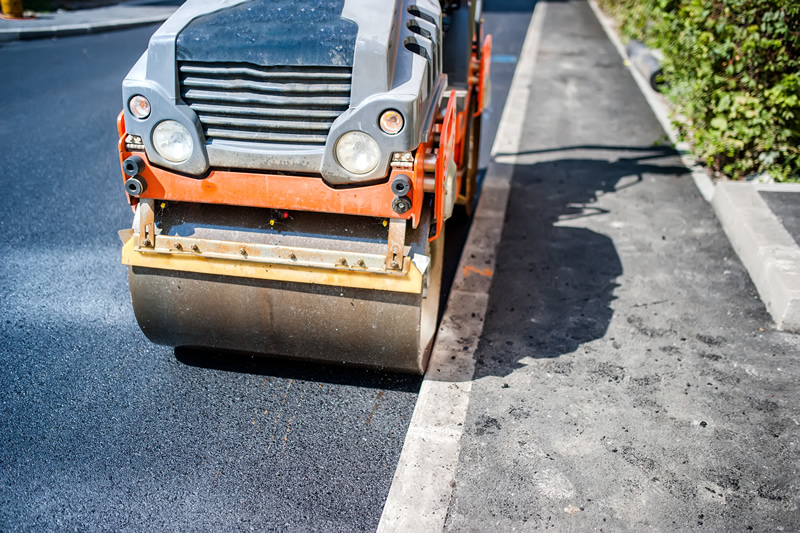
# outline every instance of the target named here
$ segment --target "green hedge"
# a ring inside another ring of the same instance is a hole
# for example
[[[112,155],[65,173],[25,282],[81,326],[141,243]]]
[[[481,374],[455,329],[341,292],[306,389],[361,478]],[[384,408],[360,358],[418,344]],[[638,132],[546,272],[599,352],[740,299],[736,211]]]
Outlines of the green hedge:
[[[703,158],[709,166],[733,178],[740,178],[767,171],[777,180],[800,179],[800,26],[800,0],[598,0],[602,8],[617,21],[624,36],[641,40],[664,53],[665,93],[675,106],[678,126],[683,136],[693,144],[695,153]]]

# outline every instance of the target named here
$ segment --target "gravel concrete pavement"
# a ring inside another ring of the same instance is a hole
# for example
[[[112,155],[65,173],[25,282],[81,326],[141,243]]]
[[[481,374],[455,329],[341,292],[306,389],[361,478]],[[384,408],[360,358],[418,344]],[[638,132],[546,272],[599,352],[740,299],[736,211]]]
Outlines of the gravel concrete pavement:
[[[524,136],[517,160],[484,330],[476,354],[477,364],[446,527],[450,531],[520,531],[550,529],[558,531],[658,531],[687,530],[736,531],[799,530],[798,483],[800,424],[800,337],[776,330],[747,273],[731,247],[710,205],[703,200],[676,153],[665,145],[663,132],[585,1],[548,2]]]

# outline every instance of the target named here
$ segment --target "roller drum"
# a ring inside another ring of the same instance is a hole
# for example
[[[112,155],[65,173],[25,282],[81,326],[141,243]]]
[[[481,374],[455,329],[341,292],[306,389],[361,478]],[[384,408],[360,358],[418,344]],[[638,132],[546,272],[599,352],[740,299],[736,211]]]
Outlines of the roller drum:
[[[135,315],[143,332],[154,343],[170,346],[206,347],[325,361],[414,373],[424,373],[436,326],[442,266],[443,236],[429,245],[427,251],[431,260],[425,275],[427,283],[420,294],[233,277],[129,266],[129,284]]]

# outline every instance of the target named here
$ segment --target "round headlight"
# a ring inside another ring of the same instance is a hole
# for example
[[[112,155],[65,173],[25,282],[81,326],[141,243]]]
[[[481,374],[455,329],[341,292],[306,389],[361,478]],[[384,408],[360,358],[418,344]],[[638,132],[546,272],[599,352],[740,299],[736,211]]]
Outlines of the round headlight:
[[[379,123],[381,130],[388,134],[393,135],[398,133],[402,130],[404,123],[402,115],[398,112],[394,110],[388,110],[383,112],[380,118]]]
[[[136,117],[140,119],[144,119],[149,116],[151,111],[151,107],[149,102],[146,97],[139,95],[134,95],[129,101],[129,109],[132,114]]]
[[[164,158],[171,162],[178,163],[185,161],[189,158],[193,150],[193,143],[192,138],[188,129],[177,121],[171,120],[167,120],[158,124],[154,129],[152,135],[152,142],[157,152]]]
[[[340,165],[353,174],[366,174],[375,169],[379,162],[381,155],[379,146],[375,140],[367,134],[359,131],[351,131],[341,136],[338,140],[335,147],[336,158]]]

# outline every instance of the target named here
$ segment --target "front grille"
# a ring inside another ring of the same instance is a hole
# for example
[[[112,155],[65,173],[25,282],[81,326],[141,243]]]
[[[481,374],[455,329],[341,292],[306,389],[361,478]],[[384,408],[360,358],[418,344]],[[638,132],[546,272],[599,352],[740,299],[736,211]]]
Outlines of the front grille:
[[[179,62],[181,98],[198,116],[207,139],[224,139],[257,143],[273,143],[315,145],[324,144],[333,121],[349,107],[352,72],[352,67],[263,67],[246,63],[215,63]]]

